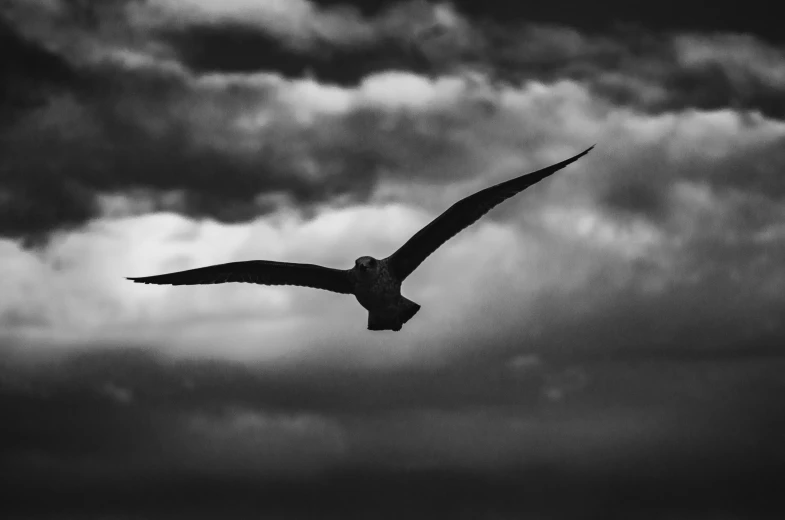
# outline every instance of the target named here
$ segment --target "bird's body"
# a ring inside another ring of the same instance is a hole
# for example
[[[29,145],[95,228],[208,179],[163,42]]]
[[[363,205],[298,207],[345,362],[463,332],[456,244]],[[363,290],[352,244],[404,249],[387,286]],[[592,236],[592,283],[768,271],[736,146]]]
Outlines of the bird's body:
[[[400,295],[402,282],[432,253],[453,236],[473,223],[498,204],[573,162],[590,151],[591,147],[582,153],[556,164],[482,190],[456,203],[412,237],[392,255],[380,260],[367,256],[359,257],[351,270],[341,270],[315,265],[258,260],[223,264],[161,275],[128,279],[140,283],[179,285],[210,284],[232,282],[243,282],[270,285],[298,285],[354,295],[359,303],[369,312],[367,329],[397,331],[419,311],[420,306]]]
[[[369,311],[368,330],[400,330],[403,324],[414,316],[419,309],[419,305],[401,296],[401,287],[402,281],[397,278],[390,267],[388,259],[378,260],[371,257],[362,257],[357,260],[354,268],[349,273],[355,296],[359,303]]]

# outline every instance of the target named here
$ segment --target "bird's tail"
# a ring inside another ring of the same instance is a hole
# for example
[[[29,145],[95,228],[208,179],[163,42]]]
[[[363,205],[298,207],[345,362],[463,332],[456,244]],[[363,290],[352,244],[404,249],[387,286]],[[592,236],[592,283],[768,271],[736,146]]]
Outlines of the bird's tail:
[[[399,317],[401,321],[401,324],[404,324],[412,318],[420,309],[420,305],[402,296],[401,296],[399,304],[400,314],[399,312]]]
[[[399,331],[405,323],[409,321],[420,309],[420,305],[406,298],[401,296],[392,312],[370,312],[368,318],[368,329],[376,331],[387,330]]]

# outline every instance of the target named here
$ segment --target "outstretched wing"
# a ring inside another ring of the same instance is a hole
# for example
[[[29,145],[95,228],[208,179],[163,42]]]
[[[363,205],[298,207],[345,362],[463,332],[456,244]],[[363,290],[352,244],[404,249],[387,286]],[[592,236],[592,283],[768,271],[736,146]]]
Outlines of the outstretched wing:
[[[292,285],[308,287],[346,294],[353,294],[353,289],[346,271],[310,264],[289,263],[259,260],[227,263],[166,274],[144,277],[126,278],[138,283],[172,285],[192,285],[237,282],[253,283],[267,285]]]
[[[389,265],[398,279],[403,280],[413,272],[424,260],[444,243],[462,230],[471,225],[493,208],[502,202],[577,160],[595,147],[593,146],[566,160],[539,170],[501,183],[478,192],[459,201],[414,235],[388,259]]]

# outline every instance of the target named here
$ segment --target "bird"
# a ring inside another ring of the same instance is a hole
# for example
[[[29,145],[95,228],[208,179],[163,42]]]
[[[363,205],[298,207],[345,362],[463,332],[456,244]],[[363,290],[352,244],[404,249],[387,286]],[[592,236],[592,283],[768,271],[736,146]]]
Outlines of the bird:
[[[420,230],[391,255],[380,260],[367,255],[357,258],[353,267],[344,270],[311,264],[260,260],[238,261],[153,276],[126,278],[136,283],[168,285],[194,285],[239,282],[267,285],[288,285],[308,287],[354,296],[362,307],[368,311],[367,329],[371,331],[399,331],[421,309],[420,305],[401,295],[401,283],[428,257],[447,241],[474,223],[494,207],[581,158],[595,147],[593,145],[582,152],[563,161],[500,183],[477,192],[458,201]]]

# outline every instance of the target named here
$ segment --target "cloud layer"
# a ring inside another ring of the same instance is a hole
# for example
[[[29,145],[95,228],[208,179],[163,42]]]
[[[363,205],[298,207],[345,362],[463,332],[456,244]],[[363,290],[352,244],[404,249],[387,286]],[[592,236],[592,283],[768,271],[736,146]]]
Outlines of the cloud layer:
[[[418,496],[406,479],[438,494],[473,488],[476,500],[453,499],[486,514],[494,503],[521,511],[520,488],[538,490],[523,497],[545,510],[568,491],[582,514],[629,507],[623,496],[676,506],[650,490],[696,489],[685,508],[753,503],[743,487],[756,485],[766,503],[768,475],[782,474],[783,313],[785,309],[785,104],[785,50],[756,36],[725,33],[600,30],[480,17],[452,4],[396,3],[377,9],[306,1],[117,1],[101,3],[27,0],[7,3],[0,19],[2,85],[0,140],[0,402],[4,424],[0,462],[15,479],[20,508],[42,485],[65,504],[84,489],[131,505],[141,495],[156,503],[210,486],[218,503],[263,500],[286,512],[306,495],[333,508],[348,489],[368,489],[367,496]],[[316,263],[346,269],[360,255],[386,256],[453,202],[483,187],[563,159],[596,142],[597,148],[581,161],[503,205],[446,244],[407,280],[403,292],[424,309],[398,334],[368,334],[365,311],[351,298],[306,289],[250,286],[163,287],[128,284],[125,278],[253,258]],[[722,491],[726,504],[697,491],[700,483]]]

